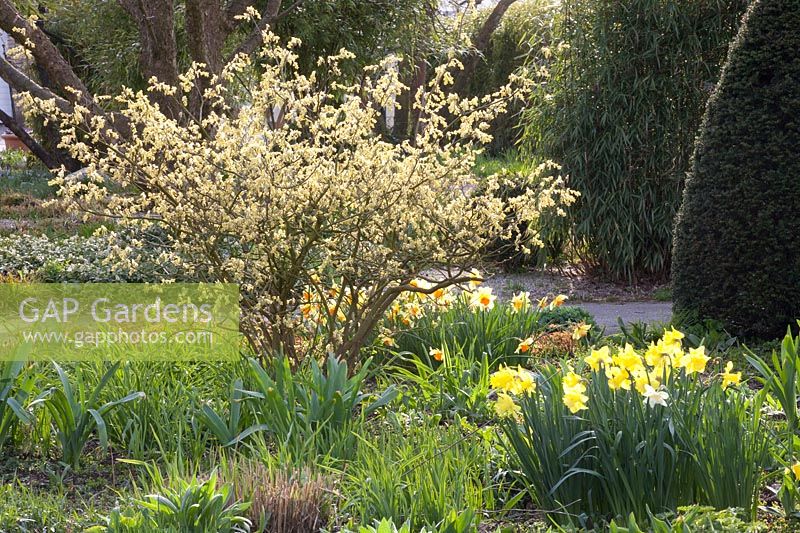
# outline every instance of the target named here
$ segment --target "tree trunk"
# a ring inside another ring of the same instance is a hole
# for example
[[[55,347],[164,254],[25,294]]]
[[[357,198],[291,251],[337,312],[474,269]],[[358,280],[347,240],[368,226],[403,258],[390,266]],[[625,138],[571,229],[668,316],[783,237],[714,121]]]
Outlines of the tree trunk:
[[[482,53],[486,51],[489,45],[492,34],[497,30],[504,15],[511,5],[518,0],[500,0],[494,8],[481,27],[478,32],[473,38],[473,48],[463,60],[464,70],[458,75],[453,89],[460,94],[465,90],[474,75],[477,65],[481,58]]]

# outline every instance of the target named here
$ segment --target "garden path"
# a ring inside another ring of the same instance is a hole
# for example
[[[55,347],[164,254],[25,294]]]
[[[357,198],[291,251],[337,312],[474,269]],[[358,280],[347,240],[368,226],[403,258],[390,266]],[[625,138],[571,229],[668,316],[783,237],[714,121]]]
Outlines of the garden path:
[[[486,282],[502,300],[509,300],[518,291],[529,291],[531,299],[537,300],[544,296],[551,298],[558,294],[566,294],[569,299],[566,305],[575,305],[583,308],[594,316],[597,325],[607,333],[619,332],[618,317],[626,324],[644,322],[649,324],[670,322],[672,312],[672,304],[668,287],[662,284],[650,283],[632,286],[603,282],[576,272],[564,271],[535,271],[520,273],[493,273]]]

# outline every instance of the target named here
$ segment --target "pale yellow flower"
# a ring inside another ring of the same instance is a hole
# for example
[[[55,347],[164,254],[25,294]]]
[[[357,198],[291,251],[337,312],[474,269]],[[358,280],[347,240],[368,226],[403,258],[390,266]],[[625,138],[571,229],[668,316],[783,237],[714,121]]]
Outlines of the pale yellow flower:
[[[569,410],[573,414],[588,408],[587,403],[589,399],[588,396],[577,390],[571,390],[570,392],[566,392],[563,397],[563,403]]]
[[[572,334],[573,340],[579,340],[587,336],[589,331],[592,327],[590,324],[580,323],[575,328]]]
[[[796,480],[800,480],[800,462],[796,462],[791,466],[791,470],[794,475]]]
[[[473,279],[470,280],[469,283],[470,288],[474,290],[481,285],[483,281],[483,277],[478,269],[473,269],[469,274]]]
[[[517,369],[518,394],[530,394],[535,390],[536,386],[535,378],[533,373],[519,366]]]
[[[492,294],[492,288],[488,287],[483,287],[472,293],[470,305],[473,309],[478,309],[486,311],[490,310],[494,307],[494,303],[496,299],[496,296]]]
[[[574,392],[584,393],[586,391],[586,387],[581,377],[573,371],[569,371],[562,379],[562,386],[565,392],[565,393]]]
[[[490,385],[494,388],[508,391],[512,389],[514,381],[516,378],[514,370],[506,366],[502,366],[490,376]]]
[[[499,393],[497,399],[494,404],[494,411],[501,417],[514,417],[520,414],[520,408],[511,396],[505,393]]]
[[[512,312],[520,312],[525,310],[530,306],[529,292],[520,292],[512,297],[511,302]]]
[[[562,294],[560,294],[553,299],[550,304],[551,307],[559,307],[565,303],[568,299],[568,297]]]
[[[677,330],[673,326],[670,331],[665,331],[663,335],[662,340],[667,344],[675,344],[680,345],[682,340],[685,336],[683,333]]]
[[[644,368],[641,357],[630,344],[626,343],[623,349],[619,350],[617,354],[612,358],[614,363],[620,367],[630,372]]]

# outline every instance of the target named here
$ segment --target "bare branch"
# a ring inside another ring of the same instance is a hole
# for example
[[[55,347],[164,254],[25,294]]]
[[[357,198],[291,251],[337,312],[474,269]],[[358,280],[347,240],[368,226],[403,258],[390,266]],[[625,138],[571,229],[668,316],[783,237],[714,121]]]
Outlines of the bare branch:
[[[31,151],[38,158],[50,169],[54,169],[60,167],[61,163],[58,158],[46,150],[34,139],[26,131],[15,119],[0,109],[0,121],[22,141]]]
[[[57,95],[48,89],[40,85],[34,81],[28,76],[13,65],[4,57],[0,53],[0,76],[12,87],[21,92],[29,92],[35,97],[45,100],[54,100],[58,108],[65,113],[71,113],[73,109],[69,101]]]

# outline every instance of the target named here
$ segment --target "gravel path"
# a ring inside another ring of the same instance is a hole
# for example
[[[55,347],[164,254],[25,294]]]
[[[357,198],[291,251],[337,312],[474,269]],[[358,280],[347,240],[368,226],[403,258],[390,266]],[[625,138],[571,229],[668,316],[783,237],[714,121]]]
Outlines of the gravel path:
[[[644,322],[650,324],[670,322],[672,314],[672,304],[668,302],[661,302],[645,301],[641,302],[607,303],[589,302],[575,304],[593,315],[598,326],[601,330],[605,328],[605,333],[614,333],[619,332],[618,317],[626,324],[637,322]]]
[[[569,299],[567,305],[575,305],[581,307],[594,316],[599,328],[611,333],[619,332],[618,318],[622,319],[624,323],[645,322],[649,324],[670,322],[672,312],[672,303],[667,301],[655,301],[656,293],[665,286],[656,284],[642,285],[633,287],[594,280],[577,274],[564,274],[557,272],[531,272],[514,274],[496,273],[487,279],[486,284],[494,289],[501,299],[508,300],[517,292],[529,291],[531,299],[538,299],[544,296],[553,297],[558,294],[566,294]]]

